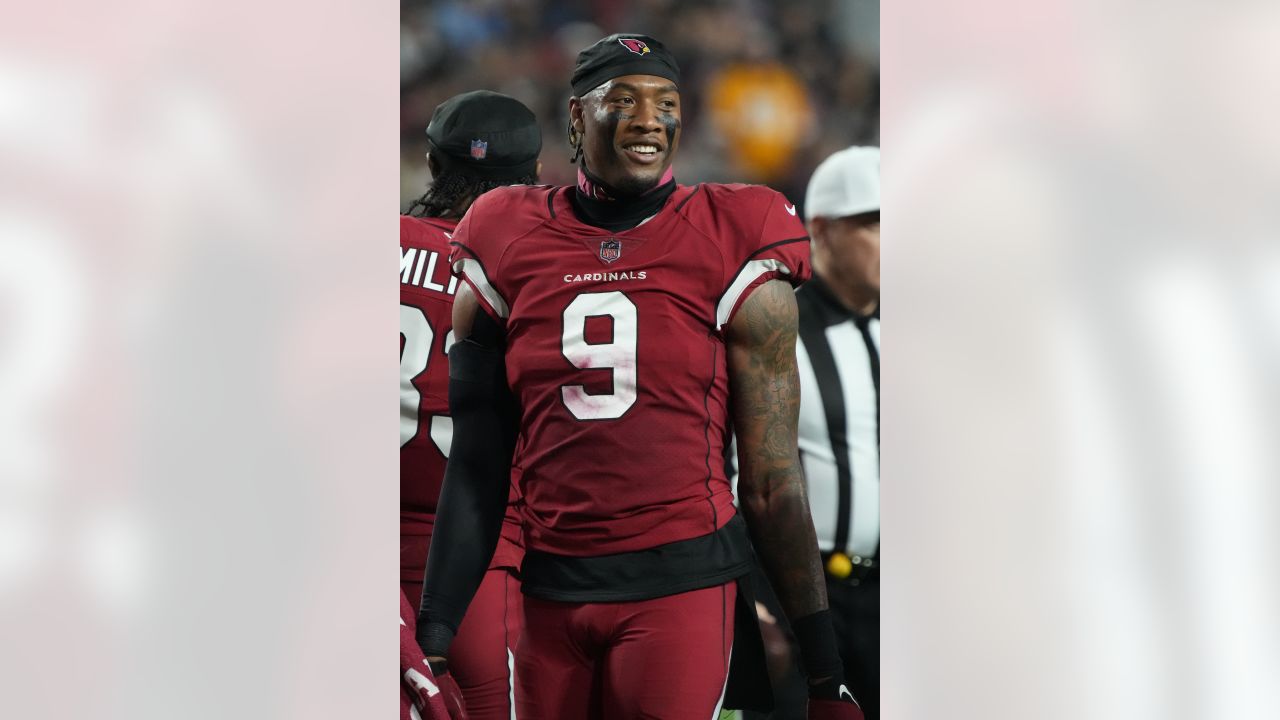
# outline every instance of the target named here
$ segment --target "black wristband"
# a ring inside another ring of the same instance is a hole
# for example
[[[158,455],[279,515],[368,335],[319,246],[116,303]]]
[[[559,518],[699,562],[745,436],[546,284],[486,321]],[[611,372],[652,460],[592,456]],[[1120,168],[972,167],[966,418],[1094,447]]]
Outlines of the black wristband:
[[[447,657],[449,647],[455,634],[446,624],[439,622],[426,622],[418,626],[416,633],[416,639],[425,657]]]
[[[793,621],[791,625],[799,646],[803,667],[808,678],[813,679],[835,677],[843,677],[843,667],[836,643],[834,629],[829,610],[823,610]]]

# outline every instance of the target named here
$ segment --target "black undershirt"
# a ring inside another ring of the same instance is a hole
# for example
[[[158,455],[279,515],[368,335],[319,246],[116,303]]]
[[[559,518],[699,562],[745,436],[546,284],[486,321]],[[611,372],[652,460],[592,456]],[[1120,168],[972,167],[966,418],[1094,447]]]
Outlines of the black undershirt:
[[[612,232],[621,232],[635,227],[659,211],[676,188],[675,178],[640,195],[601,199],[590,197],[577,187],[570,196],[571,203],[576,216],[584,223]],[[608,188],[589,174],[587,179],[608,192]]]
[[[651,599],[722,584],[750,572],[754,558],[746,526],[741,515],[735,515],[720,529],[705,535],[637,551],[600,556],[574,557],[531,550],[526,551],[521,569],[523,594],[541,599],[565,602],[625,602]]]

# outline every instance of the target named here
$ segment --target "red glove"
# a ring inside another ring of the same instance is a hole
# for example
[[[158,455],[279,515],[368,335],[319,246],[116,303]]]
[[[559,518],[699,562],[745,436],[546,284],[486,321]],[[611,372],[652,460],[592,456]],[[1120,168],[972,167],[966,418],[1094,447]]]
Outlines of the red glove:
[[[461,692],[452,676],[443,671],[437,676],[425,659],[416,641],[414,630],[415,615],[402,590],[401,627],[401,669],[402,677],[401,720],[468,720]]]
[[[864,720],[864,714],[846,685],[833,678],[823,683],[811,687],[807,711],[807,720]]]
[[[407,695],[411,701],[412,706],[407,717],[411,720],[468,720],[460,690],[451,675],[444,673],[436,677],[428,664],[424,660],[421,669],[411,668],[403,672],[402,695]],[[402,718],[405,710],[402,696]]]

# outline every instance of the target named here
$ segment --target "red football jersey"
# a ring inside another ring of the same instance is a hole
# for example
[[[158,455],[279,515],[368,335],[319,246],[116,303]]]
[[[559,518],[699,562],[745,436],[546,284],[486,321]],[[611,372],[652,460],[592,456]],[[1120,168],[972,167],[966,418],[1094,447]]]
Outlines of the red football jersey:
[[[401,503],[404,510],[434,513],[442,485],[447,456],[452,437],[452,423],[448,413],[448,348],[452,323],[452,304],[458,281],[448,270],[447,261],[450,236],[457,224],[456,220],[400,216],[400,332],[401,354],[400,391]]]
[[[526,547],[559,555],[590,556],[629,552],[705,535],[722,527],[736,513],[722,461],[729,418],[724,328],[752,288],[776,276],[798,285],[810,275],[808,237],[792,206],[781,194],[761,186],[704,184],[677,188],[657,215],[634,229],[613,233],[580,222],[571,207],[571,188],[511,187],[491,191],[477,201],[454,233],[451,265],[475,290],[485,311],[506,325],[508,378],[521,404],[523,515]]]
[[[448,349],[452,342],[452,303],[459,281],[448,269],[449,241],[457,220],[400,216],[400,335],[401,357],[400,388],[400,468],[402,581],[421,582],[452,436],[452,421],[448,414]],[[518,567],[521,553],[518,511],[514,507],[517,497],[513,491],[512,502],[491,567]]]

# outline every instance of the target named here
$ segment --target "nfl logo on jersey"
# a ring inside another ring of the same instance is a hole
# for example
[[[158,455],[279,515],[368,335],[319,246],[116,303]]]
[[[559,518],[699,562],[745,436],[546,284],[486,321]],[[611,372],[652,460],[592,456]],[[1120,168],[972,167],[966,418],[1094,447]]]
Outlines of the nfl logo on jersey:
[[[612,239],[602,241],[600,249],[600,258],[607,263],[611,263],[620,258],[622,246],[620,240]]]
[[[470,151],[470,155],[473,159],[480,160],[486,158],[488,142],[477,139],[471,142]]]

